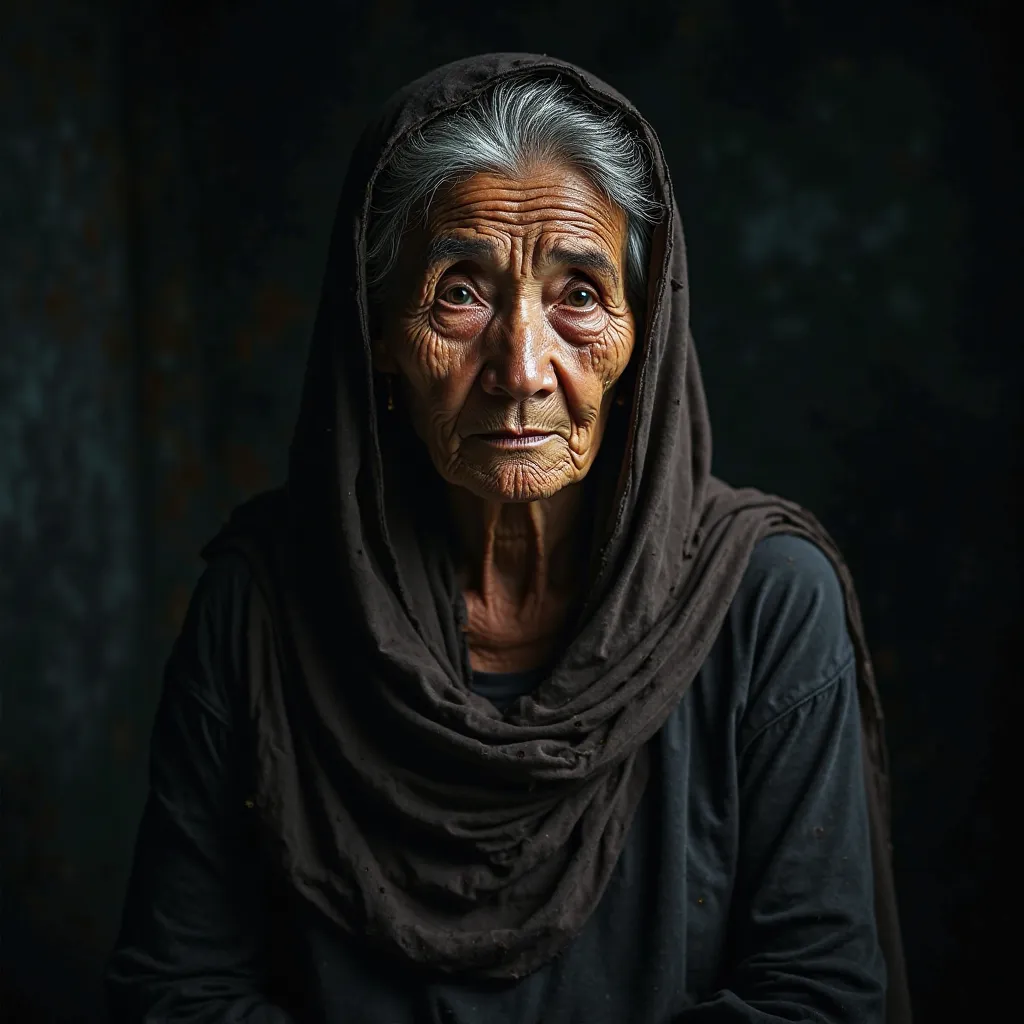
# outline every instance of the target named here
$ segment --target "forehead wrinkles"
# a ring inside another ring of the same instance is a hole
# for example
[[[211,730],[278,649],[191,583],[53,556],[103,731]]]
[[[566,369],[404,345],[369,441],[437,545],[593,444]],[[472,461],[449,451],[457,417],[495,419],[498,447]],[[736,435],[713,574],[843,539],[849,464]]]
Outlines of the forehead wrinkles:
[[[626,216],[590,183],[574,174],[568,175],[569,180],[524,182],[482,174],[452,187],[432,205],[428,228],[433,235],[466,230],[492,238],[507,257],[510,245],[518,250],[523,245],[532,250],[539,248],[538,256],[545,254],[567,238],[590,239],[600,244],[616,262],[624,249]]]

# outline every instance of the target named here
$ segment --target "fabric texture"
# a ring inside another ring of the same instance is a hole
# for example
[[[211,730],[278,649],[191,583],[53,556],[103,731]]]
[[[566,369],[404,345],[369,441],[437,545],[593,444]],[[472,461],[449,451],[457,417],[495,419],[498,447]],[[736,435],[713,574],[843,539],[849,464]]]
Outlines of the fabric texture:
[[[407,962],[471,977],[517,978],[556,957],[583,927],[609,881],[650,774],[649,743],[683,697],[712,647],[758,540],[780,531],[807,538],[828,555],[842,585],[854,654],[863,727],[864,766],[873,841],[877,917],[889,975],[889,1021],[909,1020],[890,857],[887,768],[880,703],[851,576],[834,542],[811,514],[791,502],[755,491],[733,489],[711,475],[711,429],[688,318],[689,298],[683,233],[660,143],[642,116],[614,90],[578,68],[542,55],[495,54],[445,65],[401,90],[365,132],[353,156],[340,198],[285,487],[244,505],[205,552],[241,551],[257,583],[249,610],[250,705],[260,767],[255,802],[293,889],[336,925]],[[593,490],[595,546],[586,603],[551,675],[504,714],[472,693],[464,621],[436,479],[401,416],[384,412],[370,360],[365,264],[365,234],[374,180],[408,132],[516,75],[559,76],[596,104],[620,109],[653,155],[655,187],[667,213],[655,236],[644,333],[635,357],[632,401],[608,429],[598,461],[584,485]]]
[[[822,551],[802,539],[777,534],[758,543],[715,643],[688,692],[650,743],[651,776],[604,894],[581,931],[561,955],[516,981],[488,981],[401,966],[357,937],[345,934],[284,884],[248,800],[254,767],[246,685],[249,668],[242,624],[254,582],[242,558],[218,557],[201,578],[168,665],[152,739],[150,786],[120,933],[106,976],[110,1024],[577,1024],[782,1024],[882,1024],[886,970],[876,936],[854,661],[838,579]]]

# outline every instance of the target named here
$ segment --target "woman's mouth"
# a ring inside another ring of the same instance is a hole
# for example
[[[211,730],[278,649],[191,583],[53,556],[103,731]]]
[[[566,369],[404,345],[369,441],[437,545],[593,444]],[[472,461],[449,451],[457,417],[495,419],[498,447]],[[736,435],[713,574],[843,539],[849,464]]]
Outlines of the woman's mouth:
[[[553,432],[528,430],[520,432],[501,431],[477,434],[476,438],[491,446],[504,449],[519,449],[539,446],[556,436]]]

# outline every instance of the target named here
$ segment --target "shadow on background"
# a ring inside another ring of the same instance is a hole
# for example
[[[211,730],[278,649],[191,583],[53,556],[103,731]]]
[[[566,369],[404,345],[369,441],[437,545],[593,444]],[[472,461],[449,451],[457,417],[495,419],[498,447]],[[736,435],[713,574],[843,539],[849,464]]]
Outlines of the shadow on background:
[[[136,3],[15,0],[5,23],[0,92],[11,127],[5,135],[0,430],[0,655],[4,693],[4,1021],[100,1021],[99,969],[113,939],[145,785],[146,748],[164,661],[200,567],[197,552],[235,502],[281,478],[335,202],[350,147],[372,107],[410,77],[448,59],[493,48],[539,50],[580,62],[628,94],[662,134],[687,228],[696,332],[715,424],[718,474],[791,496],[813,508],[842,542],[858,580],[891,726],[897,866],[911,979],[920,1020],[977,1019],[1007,976],[1018,919],[1008,866],[1013,804],[1000,801],[1020,717],[1021,325],[1018,301],[1021,156],[1010,5],[864,2],[852,10],[807,2],[572,3],[554,0],[439,8],[435,3]]]

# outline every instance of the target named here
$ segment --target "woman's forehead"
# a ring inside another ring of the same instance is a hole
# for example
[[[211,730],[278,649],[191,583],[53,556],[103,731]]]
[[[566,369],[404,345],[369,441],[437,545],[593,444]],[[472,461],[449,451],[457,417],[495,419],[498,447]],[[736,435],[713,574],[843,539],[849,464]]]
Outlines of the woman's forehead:
[[[611,229],[625,230],[626,215],[578,170],[559,167],[542,167],[513,176],[492,172],[479,172],[439,190],[430,203],[427,221],[431,233],[443,233],[451,223],[484,219],[504,224],[513,230],[517,225],[549,220],[582,225],[605,225]]]
[[[586,264],[621,276],[627,221],[624,213],[580,173],[562,168],[542,169],[514,177],[484,172],[450,186],[437,195],[430,206],[425,235],[427,265],[461,258],[487,262],[506,261],[514,251],[521,252],[528,247],[533,258],[548,261],[565,259],[567,249],[578,253]]]

